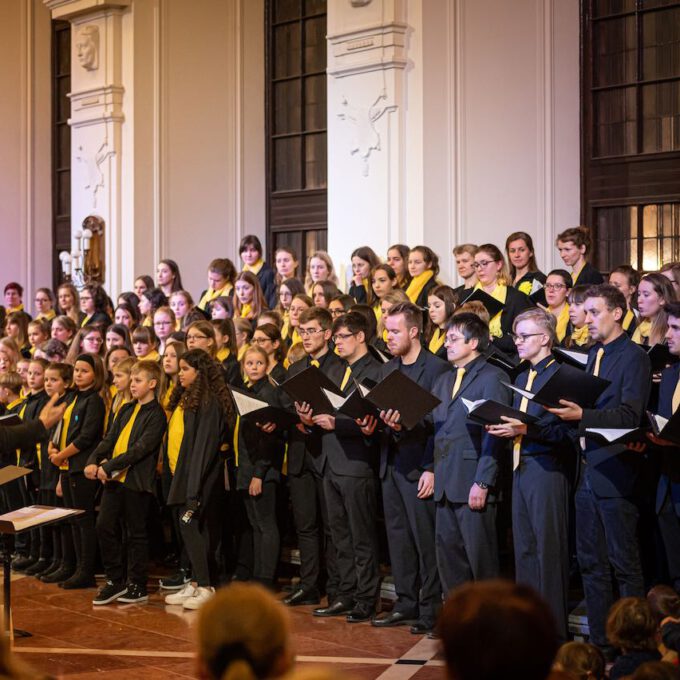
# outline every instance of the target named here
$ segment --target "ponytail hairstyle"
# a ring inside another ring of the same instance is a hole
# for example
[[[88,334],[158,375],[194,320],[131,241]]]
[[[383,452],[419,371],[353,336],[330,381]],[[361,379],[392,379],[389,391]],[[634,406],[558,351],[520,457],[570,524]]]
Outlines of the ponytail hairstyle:
[[[232,318],[226,319],[214,319],[209,322],[213,328],[213,334],[215,328],[219,331],[223,338],[223,344],[222,346],[229,350],[230,354],[236,356],[237,350],[235,326]],[[196,325],[195,328],[199,328]],[[224,340],[226,337],[226,343]],[[215,342],[215,348],[217,343]]]
[[[263,680],[283,675],[290,670],[292,662],[290,654],[290,625],[288,612],[262,586],[248,583],[236,583],[220,590],[200,610],[197,624],[198,638],[198,656],[202,666],[211,680]]]
[[[584,256],[587,260],[587,256],[591,248],[591,241],[590,228],[583,226],[576,226],[578,227],[569,228],[557,235],[556,244],[563,241],[563,243],[570,242],[574,244],[577,247],[585,246]]]
[[[234,414],[232,400],[227,388],[221,367],[202,349],[192,349],[183,354],[181,360],[197,371],[196,380],[186,389],[178,382],[173,391],[169,401],[169,410],[174,410],[180,403],[185,410],[190,410],[194,413],[207,404],[211,397],[215,397],[222,408],[229,422],[233,422]]]
[[[434,279],[438,275],[440,270],[439,265],[439,259],[437,254],[427,246],[423,245],[419,245],[413,248],[412,248],[410,252],[417,252],[421,254],[424,261],[430,270],[432,270]]]

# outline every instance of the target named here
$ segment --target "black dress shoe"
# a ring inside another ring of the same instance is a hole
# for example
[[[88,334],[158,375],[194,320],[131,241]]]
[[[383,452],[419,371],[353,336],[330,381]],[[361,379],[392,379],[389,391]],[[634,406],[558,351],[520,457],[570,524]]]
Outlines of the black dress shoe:
[[[66,590],[91,588],[96,586],[96,581],[93,575],[89,575],[82,572],[76,572],[71,578],[59,584],[60,587]]]
[[[11,570],[18,572],[24,572],[29,567],[33,566],[38,559],[30,556],[17,556],[12,560],[11,565]]]
[[[324,608],[318,608],[313,610],[313,615],[319,617],[329,617],[345,615],[350,613],[353,609],[352,604],[342,600],[337,600],[329,606]]]
[[[26,569],[24,573],[29,576],[35,576],[45,571],[51,563],[45,558],[40,558],[31,566]]]
[[[291,607],[303,605],[314,605],[320,603],[320,593],[316,590],[307,590],[300,588],[295,590],[283,600],[283,603]]]
[[[433,632],[434,628],[434,623],[427,621],[419,620],[411,626],[410,630],[411,634],[418,635],[428,635]]]
[[[63,566],[56,571],[51,572],[41,577],[41,581],[45,583],[60,583],[65,581],[69,579],[74,575],[75,571],[75,567],[67,566]]]
[[[369,621],[375,612],[374,608],[370,605],[365,603],[359,603],[350,611],[346,618],[348,623],[356,623]]]
[[[410,617],[403,613],[394,611],[382,618],[374,618],[371,620],[371,624],[376,627],[390,627],[408,625],[413,625],[416,621],[416,617]]]

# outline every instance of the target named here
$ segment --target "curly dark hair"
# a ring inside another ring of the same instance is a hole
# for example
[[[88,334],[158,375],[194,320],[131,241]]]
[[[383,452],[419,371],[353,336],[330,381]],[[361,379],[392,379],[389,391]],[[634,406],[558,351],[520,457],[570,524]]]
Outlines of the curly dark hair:
[[[203,349],[194,349],[183,354],[180,360],[186,363],[197,371],[197,377],[193,384],[186,389],[178,382],[171,395],[168,406],[169,410],[173,410],[180,404],[186,410],[197,412],[201,406],[208,402],[213,394],[222,407],[229,423],[235,421],[235,415],[232,400],[224,379],[223,373],[219,365]]]

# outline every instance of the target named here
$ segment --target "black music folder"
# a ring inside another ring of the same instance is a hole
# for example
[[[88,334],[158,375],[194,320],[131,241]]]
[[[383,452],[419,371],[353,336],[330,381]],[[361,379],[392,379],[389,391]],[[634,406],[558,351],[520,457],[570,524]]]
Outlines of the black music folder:
[[[587,364],[589,352],[581,350],[569,349],[558,347],[553,347],[553,353],[561,363],[566,363],[577,368],[585,369]]]
[[[650,359],[653,373],[659,372],[663,370],[669,365],[675,364],[680,359],[676,356],[671,354],[667,345],[658,343],[650,347],[644,347]]]
[[[463,300],[461,304],[464,304],[470,302],[477,301],[482,303],[488,312],[491,318],[495,317],[498,313],[502,311],[505,305],[497,300],[480,288],[473,291],[468,297]]]
[[[591,374],[567,364],[561,364],[559,368],[537,392],[533,393],[510,384],[505,383],[509,388],[523,396],[544,406],[552,408],[559,408],[561,399],[573,402],[584,408],[592,408],[599,397],[609,385],[609,381]]]
[[[15,426],[20,424],[23,422],[19,415],[15,413],[12,413],[0,416],[0,426]]]
[[[337,411],[354,419],[362,420],[367,416],[372,416],[379,419],[379,409],[365,397],[373,387],[378,383],[367,379],[360,383],[354,380],[355,389],[346,397],[335,394],[327,390],[324,391],[329,400]]]
[[[462,401],[468,413],[468,418],[484,425],[503,424],[502,416],[516,419],[525,424],[530,424],[536,422],[538,418],[516,409],[510,406],[502,404],[493,400],[486,400],[484,399],[473,401],[462,398]]]
[[[423,388],[400,371],[396,370],[392,372],[365,395],[365,399],[372,403],[377,409],[386,411],[391,409],[399,411],[402,425],[408,429],[413,428],[423,417],[429,413],[440,403],[439,399]]]
[[[674,443],[680,446],[680,408],[670,418],[666,418],[660,415],[647,411],[647,416],[650,422],[653,434],[658,437]]]
[[[314,415],[326,414],[330,415],[334,414],[335,410],[323,389],[343,397],[339,387],[319,369],[314,366],[310,366],[279,385],[295,402],[309,404]]]
[[[255,396],[240,389],[229,386],[237,411],[239,416],[261,424],[274,423],[281,428],[285,428],[293,426],[300,422],[296,413],[280,407],[271,405],[266,401],[259,399]]]
[[[484,354],[486,361],[490,364],[502,369],[509,377],[513,383],[518,376],[530,366],[528,361],[521,361],[503,352],[491,344],[488,349]]]
[[[647,428],[585,428],[586,436],[594,436],[602,440],[608,444],[624,444],[642,442],[646,443],[648,440],[646,436]]]

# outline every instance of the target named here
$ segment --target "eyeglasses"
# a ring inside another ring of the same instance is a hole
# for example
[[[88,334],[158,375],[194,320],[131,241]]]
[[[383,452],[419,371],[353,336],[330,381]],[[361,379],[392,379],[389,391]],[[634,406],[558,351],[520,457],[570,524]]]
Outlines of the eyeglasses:
[[[544,287],[546,290],[557,291],[567,287],[566,284],[560,283],[556,283],[558,284],[545,284]]]
[[[494,260],[488,260],[480,262],[475,262],[472,266],[476,269],[481,269],[487,267],[488,265],[497,262]]]
[[[204,335],[187,335],[186,338],[187,341],[192,340],[204,339],[208,339],[208,336]]]
[[[254,338],[252,339],[252,343],[257,344],[257,345],[264,344],[268,342],[273,342],[273,340],[267,337],[263,337],[265,338]]]
[[[463,337],[465,336],[451,336],[447,335],[445,338],[445,344],[452,344],[458,341],[466,339]]]
[[[345,340],[355,335],[355,333],[345,333],[343,334],[339,333],[332,336],[333,343],[337,343],[338,340]]]
[[[324,329],[308,329],[298,328],[298,332],[301,337],[305,337],[324,332]]]
[[[155,321],[154,324],[154,326],[168,326],[172,325],[172,322],[170,321]]]
[[[331,309],[330,312],[333,317],[345,315],[345,311],[342,309]]]
[[[521,334],[517,334],[511,333],[510,336],[515,343],[525,343],[528,338],[532,337],[545,335],[545,333]]]

